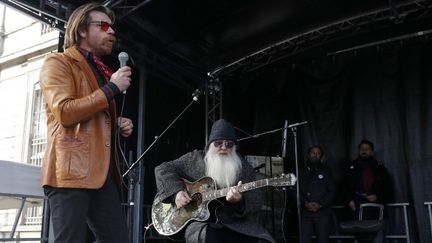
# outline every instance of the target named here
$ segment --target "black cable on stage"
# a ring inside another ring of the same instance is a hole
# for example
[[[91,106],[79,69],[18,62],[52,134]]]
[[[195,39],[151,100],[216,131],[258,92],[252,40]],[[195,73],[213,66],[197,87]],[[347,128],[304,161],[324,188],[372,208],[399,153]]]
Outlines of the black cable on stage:
[[[286,234],[284,229],[285,227],[284,228],[285,216],[286,211],[287,195],[287,191],[286,193],[287,189],[286,188],[282,188],[283,192],[283,198],[284,198],[283,202],[285,206],[283,207],[282,214],[281,224],[281,228],[283,239],[283,240],[285,243],[287,242],[286,239]]]

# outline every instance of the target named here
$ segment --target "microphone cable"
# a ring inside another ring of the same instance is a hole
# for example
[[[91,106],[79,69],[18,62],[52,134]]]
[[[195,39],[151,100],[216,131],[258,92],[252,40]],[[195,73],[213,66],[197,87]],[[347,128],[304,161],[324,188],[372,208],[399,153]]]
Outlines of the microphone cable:
[[[118,139],[117,140],[117,144],[120,151],[120,154],[123,161],[125,163],[127,168],[131,167],[130,166],[128,160],[127,160],[125,155],[124,150],[126,147],[126,142],[124,139],[123,149],[120,142],[121,138],[120,133],[120,129],[117,129],[118,130],[116,133]],[[123,115],[125,103],[125,95],[122,95],[122,99],[120,113],[119,117],[123,118]],[[116,127],[118,128],[118,126]]]
[[[153,223],[149,223],[148,225],[144,227],[145,229],[143,236],[143,243],[147,242],[146,241],[146,234],[149,229],[153,226]]]
[[[120,176],[122,175],[122,170],[121,163],[128,170],[130,166],[128,160],[127,160],[124,152],[124,148],[122,148],[121,139],[120,129],[118,125],[118,120],[116,117],[115,136],[115,149],[114,156],[115,156],[118,163],[116,163],[116,169]],[[123,94],[121,99],[121,103],[119,117],[123,118],[124,109],[125,103],[125,94]],[[121,178],[121,181],[124,187],[128,190],[129,190],[129,186],[125,183],[124,178]],[[126,141],[124,141],[124,145],[126,148]]]
[[[287,242],[286,237],[286,233],[284,228],[285,216],[287,204],[287,190],[284,186],[284,188],[282,188],[283,192],[283,196],[284,200],[283,199],[284,206],[282,211],[281,228],[283,239],[283,240],[285,243]]]

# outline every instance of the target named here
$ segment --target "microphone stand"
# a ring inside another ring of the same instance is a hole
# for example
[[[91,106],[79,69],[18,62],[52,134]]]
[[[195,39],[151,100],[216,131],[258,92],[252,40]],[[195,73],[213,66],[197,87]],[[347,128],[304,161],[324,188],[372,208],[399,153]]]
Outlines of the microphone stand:
[[[258,138],[264,135],[271,134],[281,131],[283,131],[282,150],[282,157],[286,156],[285,155],[286,150],[284,149],[286,146],[286,138],[285,140],[286,135],[286,131],[287,121],[285,121],[285,125],[284,127],[271,130],[263,132],[258,134],[252,135],[236,127],[235,128],[241,131],[247,135],[248,136],[237,140],[240,141],[238,142],[254,138]],[[272,218],[272,232],[274,236],[275,234],[275,216],[274,205],[274,201],[273,188],[271,192],[270,202]],[[259,165],[254,168],[254,169],[257,173],[259,169],[266,166],[266,163],[262,163],[264,164]],[[272,176],[273,172],[272,173],[273,167],[271,160],[270,161],[270,177]],[[285,187],[282,187],[282,190],[285,190]],[[283,227],[283,222],[282,225]],[[284,238],[285,240],[285,235]]]
[[[189,108],[193,103],[197,102],[200,94],[200,92],[197,88],[192,94],[193,97],[192,100],[178,116],[173,120],[159,136],[155,136],[154,140],[149,146],[136,160],[128,169],[122,176],[124,178],[139,164],[142,159],[147,153],[156,143],[173,125]]]
[[[133,226],[134,222],[133,217],[133,213],[135,205],[135,201],[134,196],[135,194],[134,189],[135,191],[136,176],[135,169],[142,159],[148,152],[156,143],[173,125],[189,108],[193,103],[197,102],[200,94],[200,92],[197,88],[192,94],[192,100],[185,108],[166,128],[159,136],[155,136],[154,140],[146,150],[136,159],[122,176],[123,179],[129,176],[128,179],[129,184],[128,191],[128,197],[129,217],[129,232],[130,242],[132,242],[133,237]],[[130,152],[129,157],[130,162],[132,162],[132,155]]]
[[[284,127],[264,132],[259,134],[253,135],[248,134],[248,136],[237,140],[240,141],[246,140],[252,138],[257,138],[263,135],[274,133],[279,131],[283,131],[282,152],[282,157],[286,156],[286,150],[287,130],[289,129],[292,131],[294,139],[295,166],[296,174],[297,178],[296,189],[297,213],[298,221],[299,242],[301,242],[302,238],[301,234],[302,230],[301,224],[300,199],[300,191],[299,184],[300,180],[299,177],[298,152],[297,131],[297,127],[307,124],[309,122],[306,121],[295,123],[288,125],[288,121],[285,119]],[[285,234],[283,231],[284,238],[285,240]]]
[[[295,163],[295,168],[297,177],[296,190],[297,213],[298,221],[298,232],[299,242],[302,242],[302,233],[301,218],[300,191],[300,187],[299,185],[300,181],[298,159],[298,152],[297,131],[297,127],[303,125],[307,124],[307,121],[303,121],[305,122],[301,122],[289,125],[288,126],[287,128],[291,129],[294,139],[294,143]]]
[[[128,230],[129,228],[129,242],[133,242],[133,234],[134,216],[133,214],[135,205],[134,194],[135,186],[136,174],[134,169],[128,176],[129,181],[128,182],[128,201],[127,205],[129,206],[128,217],[128,221],[129,225]],[[129,163],[132,163],[133,153],[132,149],[129,152]]]

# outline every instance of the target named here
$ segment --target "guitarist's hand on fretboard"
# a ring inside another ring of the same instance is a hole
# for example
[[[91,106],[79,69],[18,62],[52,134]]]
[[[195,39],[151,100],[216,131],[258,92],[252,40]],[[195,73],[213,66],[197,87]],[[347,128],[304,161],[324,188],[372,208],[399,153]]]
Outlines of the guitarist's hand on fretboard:
[[[190,197],[187,192],[186,192],[182,190],[177,193],[175,199],[175,203],[177,207],[177,208],[181,208],[185,206],[190,203],[192,199]]]
[[[236,188],[242,185],[242,181],[239,181],[237,187],[231,187],[226,196],[226,201],[231,203],[234,204],[235,204],[241,201],[242,199],[242,193]]]

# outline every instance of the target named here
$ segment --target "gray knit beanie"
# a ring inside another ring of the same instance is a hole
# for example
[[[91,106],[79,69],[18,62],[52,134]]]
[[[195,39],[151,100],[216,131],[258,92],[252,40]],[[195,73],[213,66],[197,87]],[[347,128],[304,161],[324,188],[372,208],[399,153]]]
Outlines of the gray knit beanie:
[[[237,143],[237,140],[233,126],[228,122],[223,119],[222,119],[215,121],[212,126],[207,146],[212,142],[216,140],[229,140],[234,142]]]

